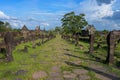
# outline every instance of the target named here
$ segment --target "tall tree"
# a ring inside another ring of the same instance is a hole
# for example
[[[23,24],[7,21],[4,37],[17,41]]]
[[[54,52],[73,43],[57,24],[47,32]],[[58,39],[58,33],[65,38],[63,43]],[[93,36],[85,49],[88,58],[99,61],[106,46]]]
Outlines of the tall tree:
[[[76,39],[76,45],[78,45],[79,35],[80,37],[79,33],[80,34],[82,30],[82,27],[83,29],[85,25],[86,26],[88,24],[85,18],[85,14],[81,14],[77,15],[73,12],[72,12],[65,14],[63,18],[61,19],[62,23],[63,31],[68,34],[72,34],[73,37],[75,34],[76,38],[75,41]]]

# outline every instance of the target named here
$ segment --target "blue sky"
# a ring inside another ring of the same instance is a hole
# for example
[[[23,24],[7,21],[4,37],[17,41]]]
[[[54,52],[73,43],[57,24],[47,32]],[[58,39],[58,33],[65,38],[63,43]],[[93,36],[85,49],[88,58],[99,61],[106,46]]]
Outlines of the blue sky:
[[[0,0],[0,20],[9,22],[13,28],[20,28],[24,25],[26,25],[29,29],[33,29],[37,26],[40,25],[43,30],[44,26],[46,29],[54,29],[55,26],[59,26],[61,25],[61,21],[60,21],[64,14],[69,12],[73,11],[77,14],[84,13],[86,14],[86,17],[85,17],[89,24],[93,24],[97,30],[102,30],[107,29],[109,30],[120,29],[120,0]]]

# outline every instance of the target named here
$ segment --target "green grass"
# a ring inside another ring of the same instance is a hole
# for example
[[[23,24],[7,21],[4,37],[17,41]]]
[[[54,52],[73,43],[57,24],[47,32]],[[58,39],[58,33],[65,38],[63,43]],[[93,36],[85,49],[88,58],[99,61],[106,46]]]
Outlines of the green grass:
[[[0,43],[3,39],[4,38],[0,38]]]
[[[0,79],[7,78],[5,79],[13,80],[13,78],[16,78],[15,74],[17,70],[24,70],[28,71],[27,75],[23,76],[23,75],[19,77],[22,77],[24,80],[25,76],[27,78],[31,77],[31,74],[36,71],[39,70],[44,70],[48,71],[48,69],[46,69],[52,65],[47,64],[43,65],[39,62],[41,61],[42,62],[43,60],[47,62],[49,62],[51,59],[45,57],[45,54],[41,51],[43,46],[45,49],[45,46],[46,44],[43,45],[39,47],[39,46],[35,49],[30,48],[32,47],[32,43],[30,42],[27,43],[18,45],[14,51],[13,52],[14,61],[9,63],[0,63]],[[28,53],[20,52],[19,50],[24,48],[24,45],[30,46],[28,49],[29,52]],[[37,55],[36,59],[35,61],[33,57],[32,59],[32,55]],[[50,52],[49,54],[46,55],[50,56]]]
[[[106,68],[108,68],[109,72],[113,72],[119,75],[120,75],[120,70],[119,70],[111,65],[109,66],[100,62],[96,62],[95,60],[96,59],[90,56],[92,55],[87,54],[89,46],[89,44],[85,42],[80,41],[79,44],[83,45],[84,49],[81,50],[79,47],[72,44],[71,43],[60,38],[60,35],[57,35],[57,38],[55,38],[40,46],[37,46],[34,50],[32,47],[32,42],[29,42],[18,45],[14,51],[13,52],[14,61],[9,63],[5,62],[0,62],[0,80],[4,80],[2,79],[9,80],[13,80],[17,78],[20,78],[24,80],[32,80],[32,75],[34,72],[42,70],[47,72],[48,73],[49,73],[52,66],[60,66],[62,72],[65,71],[72,71],[73,69],[80,68],[80,69],[82,68],[89,67],[89,64],[93,63],[97,65],[101,65],[105,67]],[[99,49],[94,49],[97,51],[93,55],[102,59],[103,60],[105,60],[105,57],[107,53],[107,51],[108,50],[104,49],[105,44],[103,44],[103,48]],[[24,75],[21,75],[17,76],[14,74],[19,70],[24,70],[28,72]],[[87,75],[88,75],[95,80],[100,80],[95,77],[95,72],[91,71],[89,71]],[[65,62],[65,61],[70,62],[75,62],[80,61],[80,64],[78,66],[68,65]],[[23,52],[19,51],[24,48],[25,45],[28,46],[28,53]],[[40,41],[41,43],[41,40],[36,40],[35,43],[39,42]],[[71,54],[71,56],[65,55],[66,54]],[[43,80],[45,79],[40,79]],[[0,56],[2,56],[1,54]],[[96,44],[95,45],[96,47]],[[83,66],[85,67],[82,67]]]

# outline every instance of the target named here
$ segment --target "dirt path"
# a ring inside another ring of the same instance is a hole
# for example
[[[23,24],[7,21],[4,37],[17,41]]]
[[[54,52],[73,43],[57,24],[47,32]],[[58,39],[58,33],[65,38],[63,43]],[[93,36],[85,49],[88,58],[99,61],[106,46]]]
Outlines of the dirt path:
[[[60,36],[56,36],[58,37],[54,39],[48,43],[44,45],[44,46],[41,50],[40,52],[46,53],[44,55],[46,59],[42,61],[43,65],[46,64],[51,65],[48,70],[49,71],[38,71],[33,74],[33,79],[37,80],[38,79],[42,79],[44,78],[46,80],[120,80],[114,73],[109,73],[109,70],[107,68],[100,65],[99,66],[97,62],[89,61],[89,58],[84,53],[84,52],[86,49],[81,50],[76,47],[73,45],[69,43],[64,40],[61,39]]]
[[[61,39],[60,35],[57,35],[57,37],[41,45],[37,46],[35,47],[37,48],[32,48],[32,43],[30,42],[23,44],[18,45],[14,51],[13,52],[14,61],[10,63],[1,62],[0,65],[0,80],[119,80],[118,77],[120,77],[120,71],[120,70],[111,66],[106,65],[101,62],[98,61],[101,59],[97,59],[97,61],[94,57],[87,53],[88,51],[88,43],[82,42],[82,41],[80,42],[81,46],[73,46],[75,45],[71,43],[62,39]],[[24,46],[28,46],[28,51],[27,53],[22,51],[21,53],[20,49],[24,48]]]

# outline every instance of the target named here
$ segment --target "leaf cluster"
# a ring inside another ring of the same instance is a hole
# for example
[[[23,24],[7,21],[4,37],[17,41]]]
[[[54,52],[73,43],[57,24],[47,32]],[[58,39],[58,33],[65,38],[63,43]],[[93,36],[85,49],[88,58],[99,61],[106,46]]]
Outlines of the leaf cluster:
[[[71,12],[66,14],[65,14],[61,20],[62,22],[62,30],[64,34],[74,34],[81,33],[83,27],[84,29],[84,25],[85,26],[88,24],[85,18],[85,14],[81,14],[77,15],[73,12]]]
[[[0,32],[3,32],[12,30],[11,26],[8,22],[4,22],[0,21]]]

